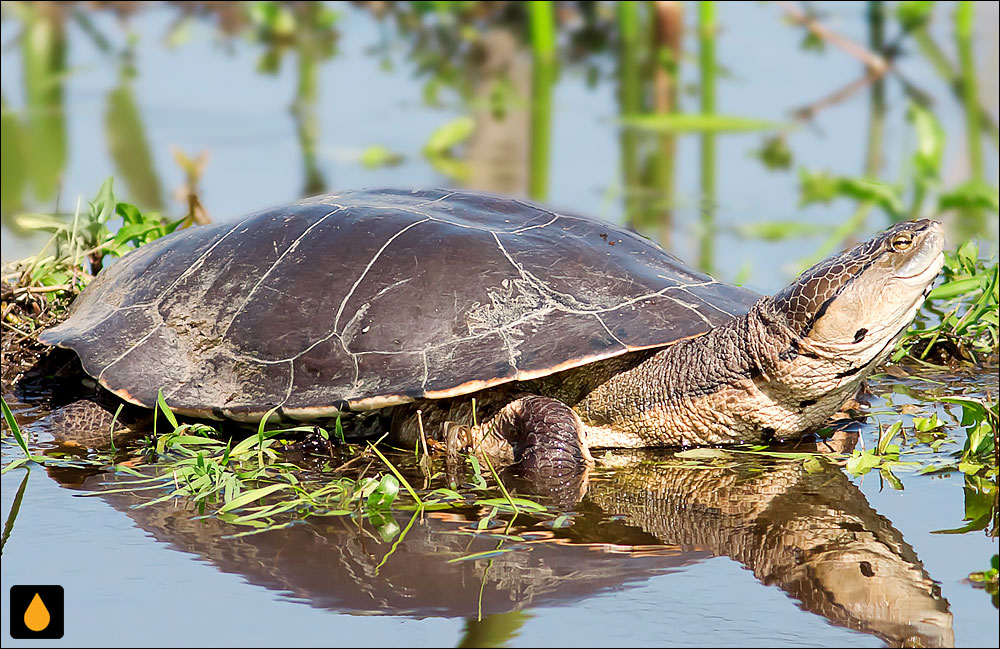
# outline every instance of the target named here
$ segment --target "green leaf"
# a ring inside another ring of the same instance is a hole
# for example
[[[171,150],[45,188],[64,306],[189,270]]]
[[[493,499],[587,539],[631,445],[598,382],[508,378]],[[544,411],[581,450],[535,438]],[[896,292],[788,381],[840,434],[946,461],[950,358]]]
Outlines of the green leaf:
[[[147,207],[157,207],[162,205],[162,187],[157,176],[151,148],[131,80],[131,75],[127,72],[122,75],[118,85],[109,91],[104,119],[104,130],[107,147],[118,177],[123,180],[130,196]]]
[[[363,166],[368,169],[375,169],[381,167],[398,165],[403,162],[404,158],[401,154],[392,151],[382,145],[372,145],[365,149],[360,156],[360,161]]]
[[[656,113],[627,116],[621,119],[623,125],[630,128],[662,133],[744,132],[785,130],[789,127],[784,124],[752,118],[709,114]]]
[[[983,468],[982,464],[971,462],[959,462],[958,467],[959,471],[968,475],[974,475]]]
[[[71,225],[66,221],[54,215],[35,213],[26,213],[15,216],[15,221],[18,227],[27,230],[35,230],[52,232],[67,231]]]
[[[810,474],[818,473],[824,470],[823,464],[815,457],[808,457],[803,462],[803,466],[806,472]]]
[[[93,220],[103,225],[115,212],[116,205],[117,205],[113,191],[113,187],[114,177],[108,177],[102,185],[95,199],[90,203],[91,207]]]
[[[335,424],[335,434],[337,438],[342,445],[346,443],[340,413],[338,413]]]
[[[920,27],[927,23],[930,19],[934,8],[935,2],[928,0],[907,0],[899,3],[896,7],[896,17],[904,31],[911,31]]]
[[[987,277],[971,277],[951,281],[934,288],[928,295],[928,299],[934,300],[949,299],[967,294],[980,289],[984,286]]]
[[[745,238],[758,239],[766,241],[780,241],[799,238],[829,232],[829,228],[821,225],[791,221],[762,221],[764,222],[749,223],[735,226],[735,230],[738,235]]]
[[[911,103],[908,112],[908,117],[913,124],[917,135],[917,148],[914,154],[913,160],[915,168],[922,178],[926,180],[934,180],[939,178],[945,143],[945,135],[944,130],[934,114],[926,108],[916,103]]]
[[[880,432],[877,448],[877,455],[885,455],[889,449],[892,441],[902,428],[902,421],[896,421],[887,429]]]
[[[840,185],[840,193],[845,196],[860,201],[870,201],[878,204],[891,215],[899,215],[903,213],[904,208],[898,188],[875,179],[867,178],[842,178]]]
[[[768,170],[786,170],[790,168],[793,161],[792,153],[787,144],[786,138],[781,135],[778,135],[766,138],[760,148],[755,151],[755,155],[759,158]]]
[[[398,470],[378,449],[375,445],[369,442],[369,447],[386,465],[408,492],[421,509],[425,505],[417,493],[405,478]]]
[[[896,475],[892,471],[889,465],[885,464],[880,469],[880,474],[890,485],[894,490],[903,491],[904,487],[902,483]]]
[[[974,275],[976,271],[976,265],[979,258],[979,250],[978,243],[974,240],[970,240],[961,245],[956,252],[956,256],[964,271]]]
[[[733,456],[725,450],[712,448],[693,448],[686,450],[677,452],[674,457],[685,459],[713,459],[732,458]]]
[[[291,488],[292,485],[284,483],[280,483],[244,492],[238,497],[233,500],[226,503],[219,509],[219,513],[224,513],[233,510],[278,491]]]
[[[450,155],[441,155],[428,153],[426,157],[428,161],[435,170],[442,175],[462,183],[466,182],[471,176],[471,167],[467,161],[457,159]]]
[[[446,154],[449,150],[463,142],[471,136],[475,129],[475,120],[470,116],[461,116],[439,127],[432,133],[424,147],[425,153],[429,156],[440,156]]]
[[[366,509],[373,509],[382,508],[390,506],[397,496],[400,488],[400,482],[391,474],[385,474],[372,491],[366,502]]]
[[[855,476],[863,475],[879,465],[883,461],[870,450],[863,453],[855,450],[852,455],[846,462],[846,469]]]
[[[916,431],[925,433],[937,430],[943,427],[944,423],[938,418],[936,413],[933,413],[930,418],[913,418],[913,426]]]
[[[176,435],[169,438],[171,446],[182,445],[215,445],[222,446],[219,440],[204,437],[189,435]]]
[[[509,498],[499,498],[485,499],[476,501],[477,505],[496,507],[506,510],[510,509],[512,505],[524,510],[537,511],[545,511],[545,507],[533,501],[522,498],[514,497]]]
[[[938,211],[943,211],[955,209],[959,210],[973,208],[982,208],[996,213],[1000,211],[1000,196],[997,188],[980,181],[969,181],[955,188],[951,191],[940,195],[938,205]]]
[[[175,416],[166,403],[161,390],[158,390],[157,399],[157,405],[174,429],[178,428],[179,425]]]
[[[799,172],[800,178],[800,206],[806,206],[817,202],[828,203],[837,198],[848,198],[861,202],[871,202],[877,204],[893,217],[901,215],[904,210],[899,188],[882,182],[876,179],[833,176],[825,172],[814,172],[801,168]]]
[[[124,224],[136,224],[145,222],[146,220],[140,210],[135,206],[129,203],[119,202],[116,206],[116,212],[123,220]]]
[[[13,415],[11,410],[5,399],[0,396],[0,406],[2,406],[2,412],[3,418],[21,450],[25,455],[29,459],[31,455],[19,426]]]
[[[120,255],[127,251],[126,245],[130,243],[136,244],[144,243],[146,237],[149,233],[157,231],[163,227],[158,223],[131,223],[124,225],[118,230],[109,246],[109,251]]]

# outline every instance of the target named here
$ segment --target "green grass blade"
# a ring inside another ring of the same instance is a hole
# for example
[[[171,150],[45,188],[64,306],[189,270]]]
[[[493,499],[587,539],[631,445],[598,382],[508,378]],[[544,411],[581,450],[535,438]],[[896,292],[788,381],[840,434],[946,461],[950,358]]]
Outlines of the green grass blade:
[[[238,497],[231,501],[226,503],[219,509],[219,513],[223,513],[228,512],[243,506],[249,503],[281,490],[292,488],[292,485],[285,483],[280,483],[244,492]]]
[[[18,424],[14,418],[11,410],[5,399],[0,398],[0,406],[2,409],[3,418],[7,424],[16,441],[26,456],[30,457],[31,454],[24,439]]]
[[[178,422],[173,412],[169,408],[166,403],[161,388],[157,395],[157,407],[161,410],[168,421],[173,427],[175,429],[179,427]]]
[[[423,507],[424,503],[423,502],[417,493],[401,473],[396,468],[373,444],[369,443],[370,448],[383,462],[392,472],[399,481],[406,489],[413,499],[417,502],[420,507]]]

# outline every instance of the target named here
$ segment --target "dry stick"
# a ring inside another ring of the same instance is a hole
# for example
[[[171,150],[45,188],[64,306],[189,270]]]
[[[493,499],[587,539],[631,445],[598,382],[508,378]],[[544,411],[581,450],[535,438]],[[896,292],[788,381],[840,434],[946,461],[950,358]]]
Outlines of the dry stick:
[[[882,76],[869,70],[864,75],[832,93],[816,101],[792,111],[794,119],[804,122],[809,121],[819,112],[824,109],[840,103],[844,101],[869,85]]]
[[[22,331],[14,326],[10,324],[5,321],[0,321],[0,325],[6,327],[19,335],[23,338],[30,338],[31,334]]]
[[[421,444],[424,456],[428,455],[428,451],[424,429],[422,421],[422,410],[418,408],[416,412]]]
[[[416,413],[418,426],[423,454],[419,461],[419,465],[424,477],[424,489],[429,488],[429,481],[431,472],[430,469],[425,467],[425,462],[429,468],[431,461],[428,452],[424,429],[422,421],[422,409],[417,409]]]
[[[867,69],[866,74],[830,95],[808,105],[793,111],[793,116],[800,121],[809,121],[821,110],[843,101],[870,84],[881,79],[891,73],[902,85],[907,95],[919,103],[926,105],[931,104],[930,94],[918,87],[910,80],[893,64],[891,56],[887,58],[873,52],[828,28],[814,18],[809,17],[791,3],[779,1],[775,3],[783,8],[795,24],[806,27],[811,33],[839,47],[864,63]]]
[[[819,111],[844,101],[871,84],[884,78],[888,72],[895,70],[890,61],[830,29],[789,2],[778,1],[777,5],[782,8],[795,24],[802,26],[818,37],[836,46],[864,63],[867,71],[861,77],[823,98],[793,111],[793,115],[796,120],[805,122],[811,120]]]
[[[775,2],[795,24],[805,27],[809,32],[839,48],[864,63],[868,69],[880,75],[884,75],[892,65],[882,56],[875,53],[830,29],[790,2],[782,1]]]
[[[73,286],[69,284],[58,284],[60,285],[43,286],[39,287],[27,286],[20,287],[13,289],[13,295],[32,294],[37,294],[68,290],[73,289]]]
[[[369,457],[364,451],[358,455],[330,471],[335,472],[339,472],[347,469],[350,465],[359,460],[365,458]]]

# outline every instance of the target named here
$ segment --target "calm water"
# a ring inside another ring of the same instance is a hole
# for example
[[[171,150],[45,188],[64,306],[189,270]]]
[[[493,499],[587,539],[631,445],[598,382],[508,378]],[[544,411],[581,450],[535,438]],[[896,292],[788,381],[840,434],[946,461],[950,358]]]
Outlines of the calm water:
[[[857,480],[833,466],[809,475],[800,463],[740,459],[717,466],[692,466],[665,453],[614,453],[603,454],[581,501],[564,503],[571,524],[557,529],[523,515],[511,530],[521,541],[471,532],[483,512],[472,508],[426,514],[415,521],[395,550],[372,526],[334,517],[244,538],[225,538],[244,529],[197,516],[196,510],[179,501],[135,509],[156,494],[102,494],[130,477],[70,469],[32,467],[4,554],[3,583],[60,583],[66,588],[66,641],[79,645],[224,643],[356,645],[376,636],[382,643],[422,645],[494,642],[509,644],[681,645],[826,646],[875,646],[917,642],[922,646],[991,646],[998,640],[998,616],[989,596],[964,580],[970,571],[983,568],[998,546],[983,533],[941,534],[937,531],[961,527],[965,509],[962,474],[919,476],[913,470],[897,469],[906,489],[895,492],[874,473]],[[904,411],[929,395],[997,393],[997,377],[946,383],[943,375],[926,374],[906,379],[876,379],[872,411]],[[15,413],[41,453],[54,447],[36,408],[17,404]],[[26,474],[22,468],[2,475],[4,511],[8,512]],[[876,444],[877,428],[864,424],[859,432],[868,446]],[[960,439],[946,443],[933,455],[941,460],[960,446]],[[448,561],[500,548],[506,552],[457,562]],[[396,524],[404,529],[413,514],[396,510]],[[929,454],[928,447],[915,443],[907,451]],[[5,440],[5,464],[16,455]],[[953,426],[955,420],[942,409],[938,414]]]
[[[493,558],[450,563],[446,560],[496,547],[496,539],[466,535],[476,511],[419,519],[381,570],[375,568],[391,547],[345,522],[306,524],[246,539],[224,539],[232,530],[212,519],[198,520],[180,503],[138,510],[127,496],[99,495],[119,478],[32,467],[14,526],[3,548],[2,583],[58,583],[66,587],[66,643],[96,646],[131,644],[359,645],[375,638],[381,644],[632,645],[881,646],[907,637],[898,620],[922,621],[923,644],[998,645],[998,615],[988,595],[964,581],[969,572],[986,568],[998,545],[983,533],[934,534],[961,526],[965,508],[962,475],[924,476],[900,472],[906,490],[897,492],[871,474],[859,480],[830,467],[820,476],[805,475],[798,464],[742,464],[714,470],[681,468],[657,456],[606,455],[568,527],[557,531],[525,520],[518,530],[528,540]],[[240,39],[223,42],[208,22],[193,21],[185,43],[171,47],[163,39],[177,13],[159,7],[131,17],[137,75],[128,86],[166,213],[183,212],[173,193],[185,180],[170,150],[211,153],[201,182],[203,203],[218,222],[304,195],[304,151],[288,109],[297,87],[292,57],[274,77],[255,71],[262,48]],[[470,109],[447,93],[443,108],[430,108],[421,100],[423,84],[405,50],[363,12],[340,5],[338,53],[318,68],[316,166],[326,188],[455,185],[420,154],[431,131]],[[847,56],[802,54],[800,33],[781,25],[775,7],[733,2],[720,7],[719,59],[730,71],[719,89],[719,111],[775,120],[857,77],[860,66]],[[843,221],[853,208],[843,203],[799,209],[796,173],[769,173],[749,155],[762,137],[754,134],[718,138],[718,274],[724,280],[748,274],[748,284],[768,293],[783,286],[823,236],[769,243],[740,238],[735,226],[767,220],[801,221],[828,227]],[[562,208],[623,220],[615,83],[589,84],[580,68],[566,67],[554,90],[548,201]],[[137,192],[111,151],[105,114],[122,101],[120,60],[100,50],[75,22],[68,23],[65,79],[66,155],[58,202],[63,211],[92,196],[105,177],[116,174],[123,200]],[[861,171],[868,105],[859,97],[822,113],[816,127],[796,132],[796,164],[850,175]],[[674,252],[693,260],[698,239],[697,138],[679,138]],[[996,372],[971,376],[880,380],[874,410],[908,408],[906,389],[997,395]],[[525,195],[526,182],[468,151],[474,186]],[[14,46],[0,56],[5,107],[26,104],[21,53]],[[956,104],[943,102],[938,113],[949,133],[948,173],[962,177],[961,115]],[[18,232],[4,213],[1,257],[7,260],[34,253],[44,240]],[[866,40],[859,8],[824,5],[837,29],[859,41]],[[887,177],[900,173],[908,140],[896,121],[886,134]],[[377,143],[404,155],[402,164],[371,170],[360,164],[361,152]],[[947,92],[927,65],[915,57],[902,62],[910,78],[942,97]],[[32,408],[20,405],[17,413],[43,452],[52,440]],[[5,516],[26,475],[20,468],[0,477]],[[96,15],[94,25],[120,48],[127,32],[109,15]],[[993,85],[986,92],[996,106],[995,36],[982,42]],[[34,198],[28,189],[22,207],[51,209],[55,197]],[[0,42],[11,43],[20,24],[4,18]],[[860,430],[868,447],[878,437],[874,419]],[[980,21],[996,30],[996,5],[990,2]],[[391,70],[371,50],[388,40]],[[941,447],[941,458],[960,447],[963,434],[953,427],[954,442]],[[18,455],[4,438],[3,463]],[[997,160],[992,154],[986,168],[995,179]],[[410,514],[394,514],[402,528]],[[879,578],[865,576],[864,561]],[[869,230],[884,225],[872,216]]]

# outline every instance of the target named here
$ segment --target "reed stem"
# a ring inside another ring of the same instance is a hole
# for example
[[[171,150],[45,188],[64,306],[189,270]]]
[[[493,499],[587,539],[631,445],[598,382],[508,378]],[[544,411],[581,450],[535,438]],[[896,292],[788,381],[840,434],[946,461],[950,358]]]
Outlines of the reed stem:
[[[617,6],[619,32],[621,43],[621,49],[619,53],[619,73],[620,85],[619,92],[620,112],[623,117],[638,115],[642,112],[642,89],[639,62],[639,52],[640,22],[637,2],[618,2]],[[635,129],[622,128],[620,132],[621,156],[625,213],[626,223],[634,227],[639,214],[637,193],[641,185],[638,151],[638,134]]]
[[[701,135],[701,192],[702,198],[701,221],[701,239],[699,249],[699,267],[707,273],[711,273],[714,265],[713,256],[713,246],[715,231],[716,186],[715,163],[715,135],[707,132]],[[716,80],[716,2],[708,0],[698,3],[698,24],[700,91],[700,110],[703,115],[715,114],[716,106],[715,84]]]
[[[551,142],[552,98],[556,72],[556,32],[554,6],[552,1],[527,2],[533,61],[532,70],[529,181],[529,196],[543,201],[548,194]]]

